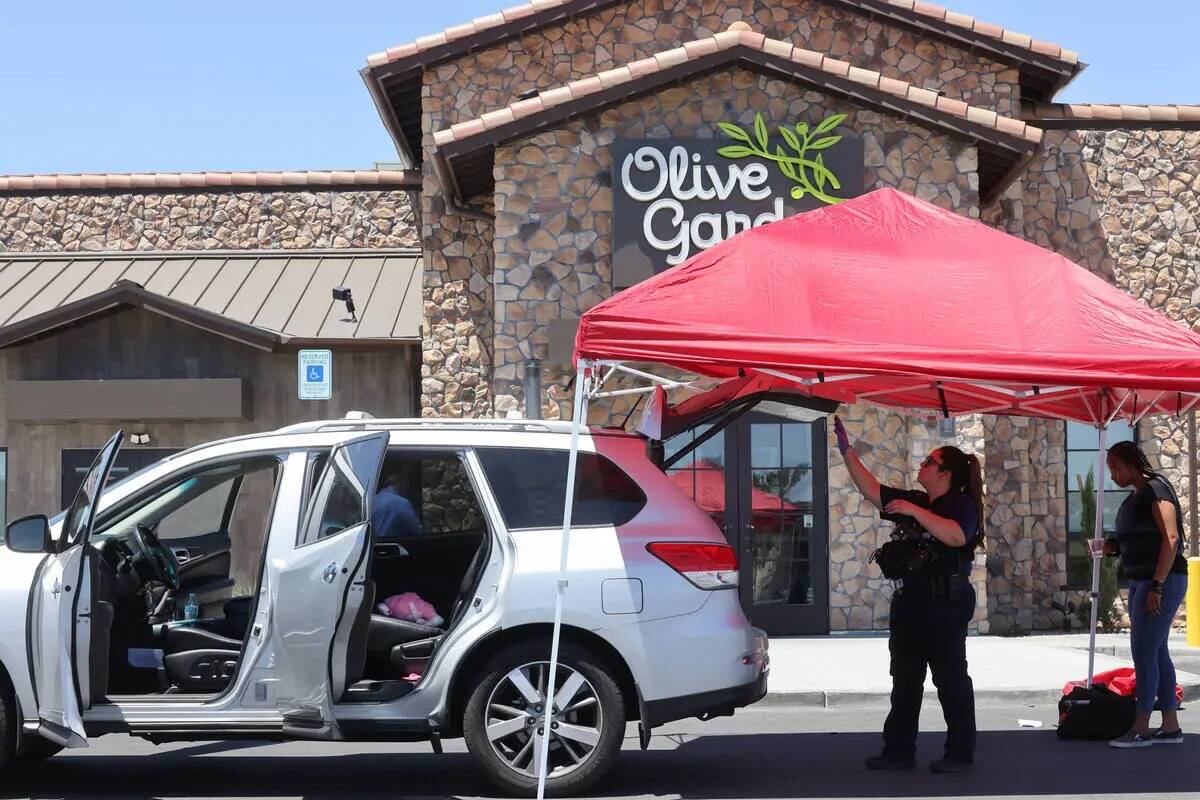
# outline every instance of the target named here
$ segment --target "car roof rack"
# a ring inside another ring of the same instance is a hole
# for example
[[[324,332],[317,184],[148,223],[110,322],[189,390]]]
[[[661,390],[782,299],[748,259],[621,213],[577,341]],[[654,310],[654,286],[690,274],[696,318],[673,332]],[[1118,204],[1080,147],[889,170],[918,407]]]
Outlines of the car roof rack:
[[[530,432],[569,435],[571,431],[571,421],[479,417],[475,418],[426,417],[422,418],[361,418],[315,421],[296,424],[279,429],[274,433],[281,434],[310,433],[335,431],[414,430],[470,430],[504,432]],[[585,435],[593,436],[637,436],[637,434],[621,429],[590,427],[584,429]]]
[[[278,429],[277,433],[303,433],[350,430],[425,430],[468,429],[502,431],[523,431],[549,433],[570,433],[570,422],[562,422],[518,419],[466,418],[395,418],[391,419],[353,418],[302,423]]]

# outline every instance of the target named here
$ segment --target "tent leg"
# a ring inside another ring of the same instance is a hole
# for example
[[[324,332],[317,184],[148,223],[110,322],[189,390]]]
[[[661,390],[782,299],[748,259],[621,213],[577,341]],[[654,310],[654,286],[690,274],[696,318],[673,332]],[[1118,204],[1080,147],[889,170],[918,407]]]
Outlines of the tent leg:
[[[1106,463],[1106,427],[1099,427],[1098,461],[1095,500],[1096,504],[1093,553],[1101,553],[1093,555],[1090,615],[1090,630],[1087,686],[1091,687],[1093,682],[1100,589],[1103,556],[1100,546],[1104,539],[1104,506],[1103,499],[1107,468]]]
[[[541,743],[538,766],[538,800],[544,800],[552,727],[562,616],[567,579],[570,531],[572,522],[574,491],[580,434],[587,414],[588,402],[585,386],[588,362],[581,360],[576,374],[571,438],[567,472],[560,560],[551,647],[550,664],[544,713],[540,736],[535,729],[535,743],[540,737]]]

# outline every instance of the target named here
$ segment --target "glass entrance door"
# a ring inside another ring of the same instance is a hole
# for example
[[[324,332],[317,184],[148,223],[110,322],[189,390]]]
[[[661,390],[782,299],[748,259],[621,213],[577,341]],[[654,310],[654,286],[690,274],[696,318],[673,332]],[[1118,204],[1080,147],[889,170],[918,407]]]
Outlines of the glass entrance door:
[[[752,623],[773,635],[823,634],[828,632],[828,511],[824,422],[804,423],[752,412],[712,437],[668,471],[673,481],[720,525],[731,545],[737,549],[740,563],[740,592],[742,605]],[[668,457],[708,431],[704,426],[667,442],[666,452]]]
[[[828,632],[828,546],[825,431],[823,422],[803,423],[754,412],[739,420],[739,482],[738,523],[742,603],[752,623],[775,635],[822,634]]]

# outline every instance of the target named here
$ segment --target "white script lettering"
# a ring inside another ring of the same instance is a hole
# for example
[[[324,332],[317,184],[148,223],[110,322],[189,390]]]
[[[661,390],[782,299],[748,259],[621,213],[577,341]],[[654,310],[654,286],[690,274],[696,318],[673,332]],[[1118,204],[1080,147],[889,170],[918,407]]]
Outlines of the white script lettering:
[[[682,263],[695,251],[705,250],[743,231],[782,219],[784,215],[783,197],[773,197],[772,207],[755,216],[733,211],[721,213],[705,210],[688,219],[684,203],[691,201],[729,200],[736,193],[745,201],[761,202],[772,199],[769,169],[764,163],[703,165],[701,155],[690,153],[686,147],[675,145],[667,153],[652,144],[638,148],[624,158],[620,170],[620,187],[628,197],[637,202],[649,204],[644,213],[642,230],[645,241],[652,248],[667,255],[666,262],[672,266]]]

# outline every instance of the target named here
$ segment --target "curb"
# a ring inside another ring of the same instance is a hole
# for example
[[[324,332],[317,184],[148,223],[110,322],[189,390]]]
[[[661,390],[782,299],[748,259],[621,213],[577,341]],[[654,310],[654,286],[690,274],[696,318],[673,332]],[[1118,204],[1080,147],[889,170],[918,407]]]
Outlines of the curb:
[[[754,705],[765,707],[820,708],[888,707],[890,701],[890,692],[883,690],[857,692],[808,690],[793,692],[770,692]],[[1054,707],[1062,696],[1062,689],[1013,688],[976,690],[974,694],[977,704],[994,705],[1001,704],[1024,705],[1035,705],[1048,704]],[[1200,700],[1200,682],[1183,683],[1184,701],[1191,702]],[[926,694],[936,696],[934,690],[927,688]]]

